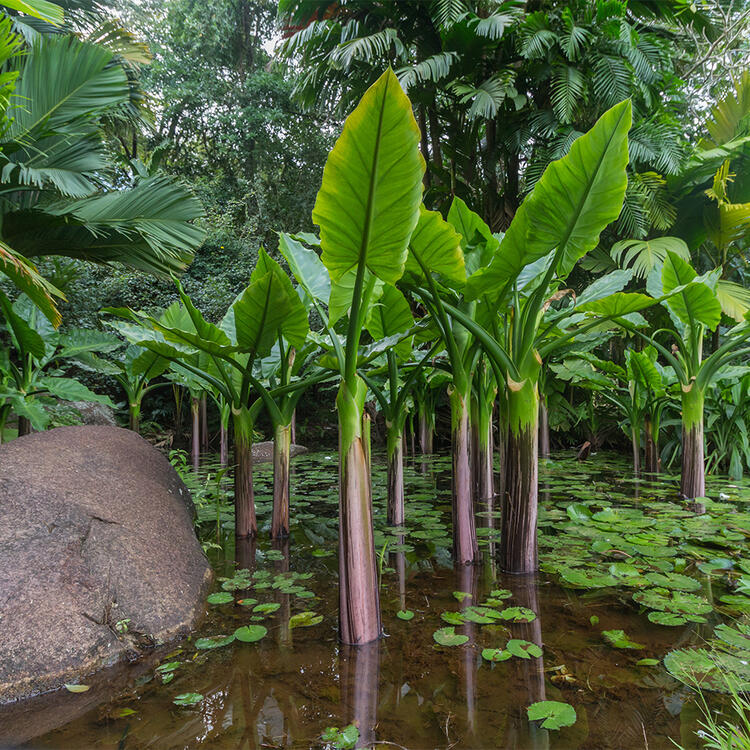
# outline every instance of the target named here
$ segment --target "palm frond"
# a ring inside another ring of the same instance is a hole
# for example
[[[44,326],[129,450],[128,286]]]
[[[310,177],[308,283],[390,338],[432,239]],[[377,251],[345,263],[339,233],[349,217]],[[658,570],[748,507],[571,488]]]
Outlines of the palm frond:
[[[386,28],[372,34],[341,43],[333,50],[330,56],[331,64],[344,70],[348,70],[354,61],[361,61],[372,62],[389,58],[393,50],[398,57],[404,53],[404,48],[398,36],[397,30],[393,28]]]
[[[98,262],[119,262],[137,269],[162,275],[181,272],[191,260],[193,251],[202,243],[204,231],[190,222],[203,216],[203,209],[196,197],[180,184],[163,175],[143,180],[130,190],[116,191],[72,202],[61,202],[39,211],[20,212],[6,216],[6,237],[29,255],[60,255]],[[31,237],[29,229],[36,225],[36,231]]]
[[[519,30],[518,41],[520,54],[527,59],[542,58],[557,40],[557,36],[550,27],[546,14],[540,11],[528,15]]]
[[[561,46],[566,58],[570,61],[575,61],[581,54],[591,35],[587,29],[581,26],[576,25],[572,12],[569,7],[565,7],[562,12],[562,20],[565,31],[565,35],[560,41]]]
[[[729,92],[726,97],[716,104],[711,111],[711,117],[706,123],[706,128],[714,145],[720,146],[738,137],[750,133],[750,71],[746,70],[734,80],[734,90]]]
[[[459,56],[456,51],[447,51],[429,57],[417,64],[401,67],[395,71],[399,81],[406,91],[417,83],[436,82],[449,75],[452,66]]]
[[[555,114],[561,123],[568,124],[573,122],[575,112],[584,95],[586,82],[583,75],[579,69],[572,66],[560,66],[553,72],[551,90],[551,100]]]
[[[483,18],[479,18],[474,24],[474,31],[478,36],[492,40],[498,40],[502,38],[506,31],[516,23],[523,15],[523,3],[520,3],[515,0],[510,0],[501,4],[499,8],[495,10],[489,15]]]
[[[750,289],[736,283],[721,278],[717,283],[715,291],[724,314],[738,322],[742,322],[745,318],[746,313],[750,310]]]
[[[602,53],[597,59],[594,65],[593,87],[596,98],[604,108],[608,108],[629,97],[630,91],[631,74],[622,58]]]
[[[631,239],[618,242],[613,245],[610,252],[612,258],[621,268],[632,268],[636,278],[646,278],[654,267],[664,262],[668,252],[672,252],[687,261],[690,261],[690,252],[683,239],[665,236],[646,240]]]
[[[477,87],[465,83],[455,82],[451,85],[451,90],[458,95],[462,104],[472,103],[466,115],[471,119],[483,118],[490,119],[495,117],[506,98],[518,94],[512,84],[514,76],[513,71],[501,71],[486,80]]]
[[[437,26],[446,29],[448,29],[460,19],[469,9],[466,4],[465,0],[433,0],[432,9],[432,14]]]

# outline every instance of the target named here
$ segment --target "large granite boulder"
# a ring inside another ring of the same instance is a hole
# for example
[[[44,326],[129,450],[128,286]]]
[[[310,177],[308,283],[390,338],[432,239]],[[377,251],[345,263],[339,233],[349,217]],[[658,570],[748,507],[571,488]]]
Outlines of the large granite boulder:
[[[114,426],[63,427],[22,437],[0,447],[0,690],[0,702],[22,698],[74,682],[95,671],[189,632],[203,614],[204,598],[211,581],[211,570],[195,535],[192,522],[193,507],[186,488],[165,457],[135,433]]]

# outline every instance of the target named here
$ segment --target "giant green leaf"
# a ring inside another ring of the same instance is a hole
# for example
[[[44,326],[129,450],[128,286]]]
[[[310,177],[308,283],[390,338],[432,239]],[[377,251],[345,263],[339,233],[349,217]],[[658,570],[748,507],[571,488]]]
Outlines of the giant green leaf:
[[[293,275],[302,288],[310,298],[328,304],[331,289],[330,278],[326,269],[316,252],[312,249],[305,247],[300,241],[282,232],[279,236],[279,249],[286,260]]]
[[[367,91],[359,104],[346,120],[343,131],[328,157],[313,212],[313,220],[320,228],[322,259],[335,282],[349,270],[364,265],[371,273],[385,281],[395,283],[403,273],[409,239],[417,223],[425,164],[418,147],[420,134],[409,102],[392,70],[388,69]]]
[[[627,134],[631,124],[631,103],[624,100],[603,114],[592,129],[575,141],[567,155],[549,165],[529,196],[522,203],[489,266],[475,275],[467,287],[467,295],[473,298],[498,288],[517,277],[523,267],[556,249],[557,275],[566,276],[581,257],[596,246],[603,229],[619,216],[627,184],[626,168],[628,161]]]
[[[693,268],[682,258],[668,251],[662,268],[661,278],[663,294],[667,294],[680,287],[685,287],[667,299],[667,304],[675,316],[685,325],[695,322],[704,324],[710,329],[714,329],[721,320],[721,306],[714,291],[705,283],[691,283],[697,280],[697,275]]]
[[[466,278],[465,262],[461,246],[461,236],[437,211],[429,211],[421,205],[419,220],[410,239],[406,268],[407,273],[412,274],[420,278],[424,276],[423,268],[430,272],[439,273],[449,281],[463,285]]]
[[[378,301],[371,306],[366,323],[366,327],[373,339],[378,340],[408,331],[414,326],[414,321],[409,304],[403,294],[394,286],[386,284]],[[394,349],[400,358],[405,359],[409,357],[412,348],[411,339],[407,338],[400,342]]]

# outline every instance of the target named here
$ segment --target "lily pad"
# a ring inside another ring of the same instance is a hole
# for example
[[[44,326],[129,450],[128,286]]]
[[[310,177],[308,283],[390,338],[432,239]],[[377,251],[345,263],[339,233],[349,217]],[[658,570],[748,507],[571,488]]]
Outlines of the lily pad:
[[[397,617],[402,620],[407,621],[411,620],[414,616],[414,612],[410,610],[399,610],[396,614]]]
[[[173,699],[173,703],[179,706],[193,706],[199,703],[203,700],[203,695],[198,693],[185,693],[178,695]]]
[[[536,613],[529,609],[524,607],[509,607],[501,611],[499,616],[504,620],[520,623],[526,623],[531,622],[536,619]]]
[[[234,596],[230,592],[226,591],[218,592],[212,594],[207,597],[207,602],[214,605],[225,604],[230,603],[234,601]]]
[[[87,691],[91,688],[89,685],[81,684],[70,684],[66,683],[64,686],[66,690],[72,693],[82,693]]]
[[[541,726],[545,729],[556,730],[564,727],[571,726],[575,723],[577,718],[575,710],[571,705],[563,702],[553,701],[541,701],[531,705],[527,709],[527,714],[530,721],[534,721],[543,720]]]
[[[234,638],[245,643],[250,643],[258,641],[264,637],[267,633],[267,629],[263,626],[259,625],[249,625],[247,626],[243,626],[237,629],[234,634]]]
[[[198,649],[205,650],[221,647],[230,644],[235,640],[234,634],[229,636],[223,635],[219,635],[201,638],[197,639],[194,646]]]
[[[459,646],[465,644],[469,640],[468,636],[461,634],[455,634],[455,627],[444,627],[434,632],[433,635],[434,640],[439,644],[445,646]]]
[[[542,648],[535,643],[520,639],[510,639],[506,645],[506,649],[514,656],[525,659],[529,659],[533,657],[537,658],[542,656]]]
[[[313,611],[304,611],[299,613],[298,613],[291,616],[289,622],[289,628],[292,629],[296,627],[310,627],[319,624],[323,619],[323,615],[318,614]]]
[[[512,656],[511,652],[506,649],[494,648],[484,648],[481,654],[483,659],[492,662],[498,662],[505,661],[511,658]]]
[[[640,649],[644,648],[644,645],[634,642],[626,635],[624,631],[620,629],[621,630],[607,630],[602,632],[603,638],[611,645],[616,648],[625,649]]]

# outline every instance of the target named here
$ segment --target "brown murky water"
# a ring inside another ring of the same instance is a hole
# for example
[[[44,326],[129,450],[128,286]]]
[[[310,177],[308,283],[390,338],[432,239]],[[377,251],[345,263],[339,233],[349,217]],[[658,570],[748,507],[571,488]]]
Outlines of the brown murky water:
[[[331,748],[319,738],[326,727],[357,723],[361,733],[357,747],[448,748],[570,748],[589,749],[674,748],[671,738],[689,747],[698,747],[694,734],[699,717],[688,689],[670,677],[662,666],[636,666],[643,657],[661,658],[671,648],[701,639],[701,625],[672,628],[653,626],[632,602],[609,589],[589,591],[562,589],[544,574],[532,579],[501,576],[493,562],[496,513],[478,507],[484,554],[482,565],[453,570],[449,552],[449,489],[445,458],[407,469],[407,533],[399,537],[415,548],[389,553],[380,534],[377,540],[382,559],[381,605],[386,636],[376,644],[358,648],[341,647],[336,638],[336,456],[317,455],[295,459],[292,514],[296,521],[290,542],[272,553],[267,539],[235,548],[231,534],[220,532],[221,548],[209,549],[219,576],[232,576],[236,567],[269,571],[272,577],[289,570],[313,576],[300,582],[316,596],[308,599],[269,588],[235,593],[281,606],[260,621],[269,633],[257,643],[235,643],[211,650],[195,650],[194,639],[93,679],[88,693],[47,696],[0,712],[0,741],[22,740],[34,748],[110,748],[118,750],[192,748]],[[634,493],[625,463],[596,458],[584,469],[572,463],[551,463],[543,467],[542,480],[553,480],[544,503],[586,492]],[[432,633],[445,625],[440,614],[483,600],[495,589],[510,589],[509,605],[525,606],[538,614],[534,622],[460,625],[455,631],[470,636],[466,646],[438,647]],[[574,725],[554,732],[542,729],[527,720],[526,707],[543,699],[572,703],[579,717]],[[210,607],[206,621],[194,638],[231,632],[251,622],[250,607],[229,604]],[[512,637],[542,645],[543,657],[491,663],[482,659],[482,648],[502,647]],[[643,650],[612,649],[600,636],[604,629],[623,629]],[[258,471],[260,515],[270,522],[268,469]],[[319,625],[289,629],[289,616],[309,609],[324,617]],[[378,527],[384,530],[384,476],[380,466],[375,476]],[[172,681],[163,685],[154,668],[161,661],[182,661]],[[196,692],[204,697],[195,707],[174,706],[175,695]],[[409,622],[395,617],[400,609],[415,613]],[[473,594],[461,604],[453,596],[454,590]],[[201,532],[205,540],[217,539],[210,525]]]

